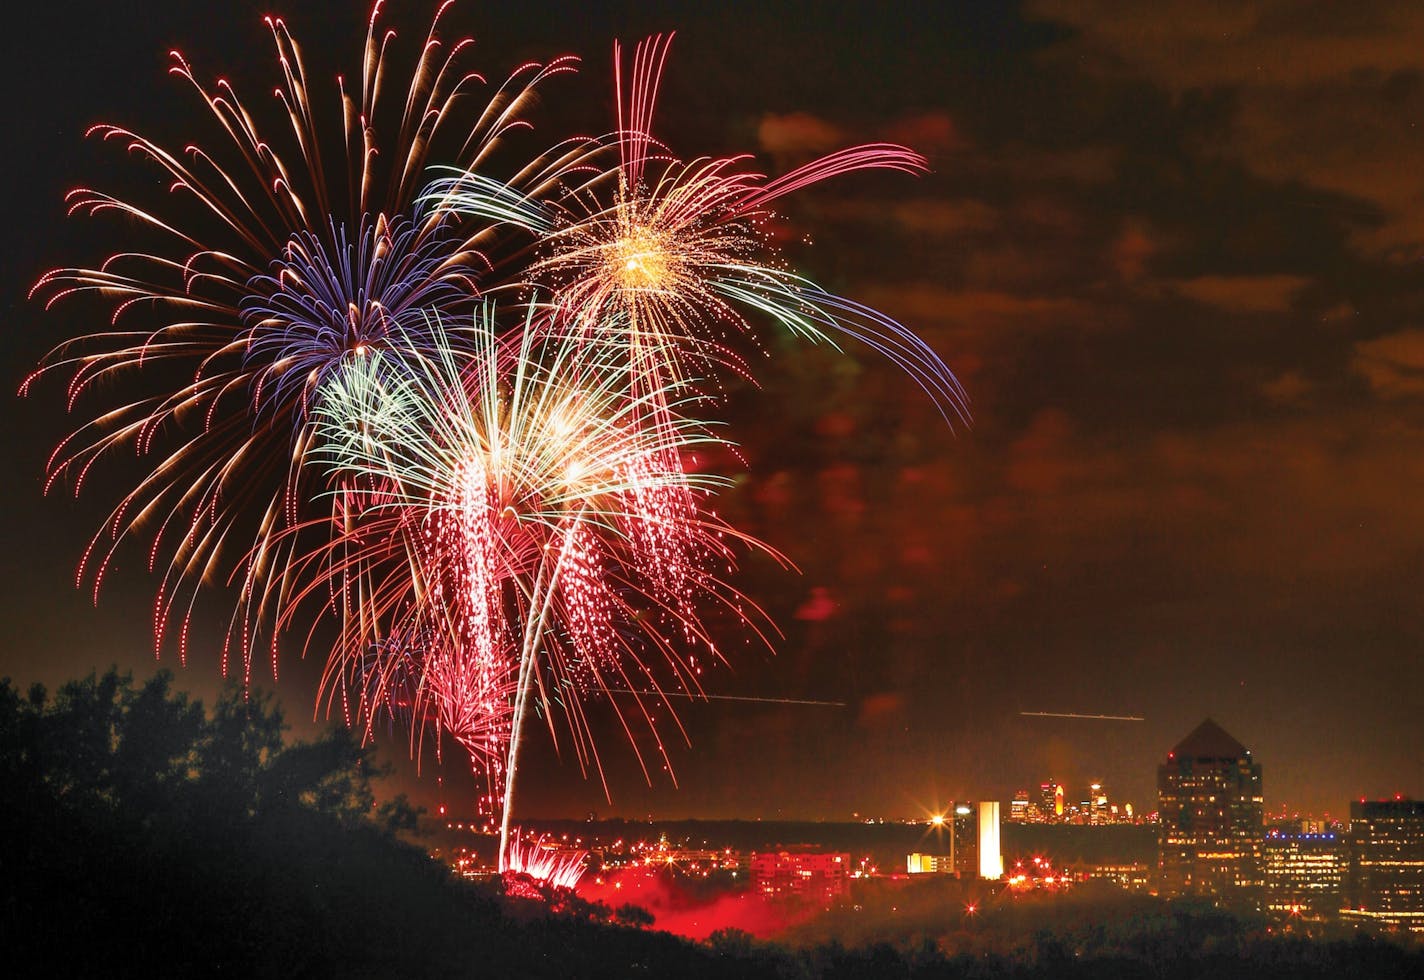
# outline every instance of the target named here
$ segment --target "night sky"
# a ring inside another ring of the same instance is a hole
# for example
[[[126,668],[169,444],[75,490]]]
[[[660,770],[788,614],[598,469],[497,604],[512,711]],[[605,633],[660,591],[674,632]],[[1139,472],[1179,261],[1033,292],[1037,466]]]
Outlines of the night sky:
[[[678,787],[660,772],[648,788],[613,728],[601,739],[613,801],[537,735],[518,806],[530,814],[791,817],[922,814],[954,798],[1000,798],[1052,776],[1070,787],[1101,778],[1112,796],[1152,810],[1156,763],[1207,715],[1251,748],[1264,770],[1267,807],[1341,815],[1351,797],[1424,792],[1424,129],[1424,9],[1410,3],[1341,5],[1157,3],[951,4],[936,12],[821,3],[713,4],[485,4],[461,0],[445,30],[477,37],[476,63],[494,80],[525,59],[579,53],[585,69],[546,86],[526,149],[612,126],[611,42],[678,30],[657,116],[660,133],[682,156],[749,150],[774,174],[846,143],[893,139],[927,154],[932,175],[867,174],[823,185],[786,203],[787,260],[829,288],[878,308],[918,330],[956,371],[972,398],[974,426],[950,430],[921,393],[864,349],[840,355],[763,333],[767,357],[752,364],[762,387],[731,384],[726,410],[745,461],[728,460],[724,515],[785,552],[800,574],[749,558],[738,580],[785,631],[775,654],[729,636],[729,666],[705,677],[710,694],[840,701],[843,707],[691,702],[681,712],[692,743],[673,750]],[[262,14],[285,15],[318,79],[357,69],[366,2],[105,2],[33,3],[5,15],[3,376],[12,391],[53,341],[103,325],[26,301],[27,288],[50,266],[91,263],[123,242],[122,222],[64,218],[63,193],[73,185],[128,186],[143,165],[81,137],[98,120],[217,147],[193,94],[166,74],[168,49],[181,48],[201,77],[231,76],[256,112],[278,78]],[[6,403],[1,675],[53,683],[110,664],[153,671],[147,618],[154,581],[133,552],[95,607],[71,586],[78,554],[128,476],[115,465],[80,499],[40,496],[45,455],[68,430],[61,383]],[[306,725],[319,665],[290,659],[278,688],[291,717]],[[214,616],[179,684],[211,697],[223,624]],[[428,4],[401,1],[387,15],[407,46],[424,38]],[[1032,719],[1020,710],[1143,715],[1142,724]],[[435,767],[429,764],[413,792],[432,803]],[[469,779],[447,758],[446,783]]]

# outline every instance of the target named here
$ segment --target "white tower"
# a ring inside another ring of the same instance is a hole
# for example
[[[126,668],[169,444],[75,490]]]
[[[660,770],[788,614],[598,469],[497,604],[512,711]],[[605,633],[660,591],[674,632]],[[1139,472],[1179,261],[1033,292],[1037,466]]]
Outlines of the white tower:
[[[1000,807],[998,801],[981,801],[979,805],[979,874],[982,879],[996,880],[1002,877],[1004,872],[1000,840]]]

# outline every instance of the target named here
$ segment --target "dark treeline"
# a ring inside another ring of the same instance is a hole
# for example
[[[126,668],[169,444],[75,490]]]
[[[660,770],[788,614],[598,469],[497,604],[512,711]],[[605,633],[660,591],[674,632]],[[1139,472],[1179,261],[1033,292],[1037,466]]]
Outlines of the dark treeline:
[[[715,953],[668,936],[597,923],[607,911],[565,898],[557,915],[539,903],[512,899],[453,877],[423,852],[395,837],[417,816],[401,799],[377,807],[371,783],[380,773],[366,750],[338,727],[314,742],[284,742],[282,714],[264,695],[231,689],[210,710],[171,689],[171,677],[162,672],[141,687],[114,671],[64,685],[53,697],[37,687],[22,695],[6,679],[0,690],[0,976],[285,977],[544,977],[653,975],[726,976]]]
[[[417,816],[401,798],[378,805],[372,782],[381,775],[368,751],[339,728],[311,742],[287,742],[280,712],[265,696],[230,689],[210,710],[174,690],[166,673],[140,686],[114,671],[64,685],[55,695],[0,682],[0,968],[5,976],[206,977],[764,977],[788,980],[851,977],[956,978],[1307,978],[1424,976],[1424,953],[1368,938],[1329,944],[1267,938],[1252,925],[1206,910],[1173,910],[1114,925],[1110,942],[1085,943],[1080,929],[1047,930],[995,945],[930,930],[900,933],[894,943],[845,945],[821,935],[803,949],[759,942],[729,930],[700,945],[644,929],[646,917],[633,908],[611,910],[559,893],[539,901],[505,896],[498,885],[465,883],[398,836]]]

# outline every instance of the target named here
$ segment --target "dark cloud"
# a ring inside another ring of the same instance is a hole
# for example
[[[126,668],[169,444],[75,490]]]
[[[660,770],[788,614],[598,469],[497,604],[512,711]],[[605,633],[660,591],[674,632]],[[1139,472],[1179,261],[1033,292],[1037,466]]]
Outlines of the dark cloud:
[[[769,114],[763,117],[758,126],[757,137],[760,148],[775,161],[784,167],[788,162],[797,163],[809,157],[839,148],[848,142],[841,129],[809,113],[803,112],[792,112],[783,114]]]
[[[1264,276],[1234,276],[1212,275],[1166,283],[1166,288],[1196,302],[1230,313],[1287,313],[1292,307],[1296,297],[1310,282],[1306,277],[1284,274]]]
[[[1152,79],[1178,98],[1205,91],[1229,92],[1237,111],[1227,128],[1205,148],[1241,161],[1256,172],[1274,179],[1299,181],[1381,207],[1389,220],[1359,237],[1372,250],[1407,247],[1415,254],[1424,231],[1424,207],[1414,169],[1401,163],[1424,152],[1424,136],[1413,124],[1423,109],[1417,39],[1424,35],[1424,11],[1410,2],[1304,6],[1292,3],[1222,4],[1170,3],[1149,7],[1119,2],[1062,3],[1050,0],[1030,5],[1031,13],[1070,25],[1079,35],[1072,48],[1088,69],[1120,77]]]
[[[1424,331],[1415,327],[1356,344],[1353,368],[1366,380],[1371,390],[1384,399],[1417,398],[1424,394]]]

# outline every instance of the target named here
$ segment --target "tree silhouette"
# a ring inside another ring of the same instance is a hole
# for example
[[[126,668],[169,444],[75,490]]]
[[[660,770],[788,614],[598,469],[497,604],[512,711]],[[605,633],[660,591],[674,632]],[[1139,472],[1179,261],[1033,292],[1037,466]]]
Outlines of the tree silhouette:
[[[40,686],[23,692],[0,680],[0,958],[6,976],[205,977],[597,977],[956,978],[1036,980],[1202,978],[1376,978],[1424,976],[1424,951],[1366,937],[1326,942],[1269,936],[1262,921],[1201,905],[1110,894],[1004,906],[965,933],[945,907],[927,908],[907,932],[905,907],[886,920],[879,936],[867,925],[856,940],[789,949],[728,929],[697,945],[657,931],[644,909],[589,903],[566,889],[534,888],[535,898],[506,896],[498,886],[463,882],[393,833],[413,825],[416,813],[401,797],[378,806],[374,783],[383,773],[370,752],[339,727],[307,742],[287,742],[281,713],[269,696],[230,686],[210,711],[178,691],[165,672],[136,687],[131,676],[112,670],[62,685],[52,697]]]

